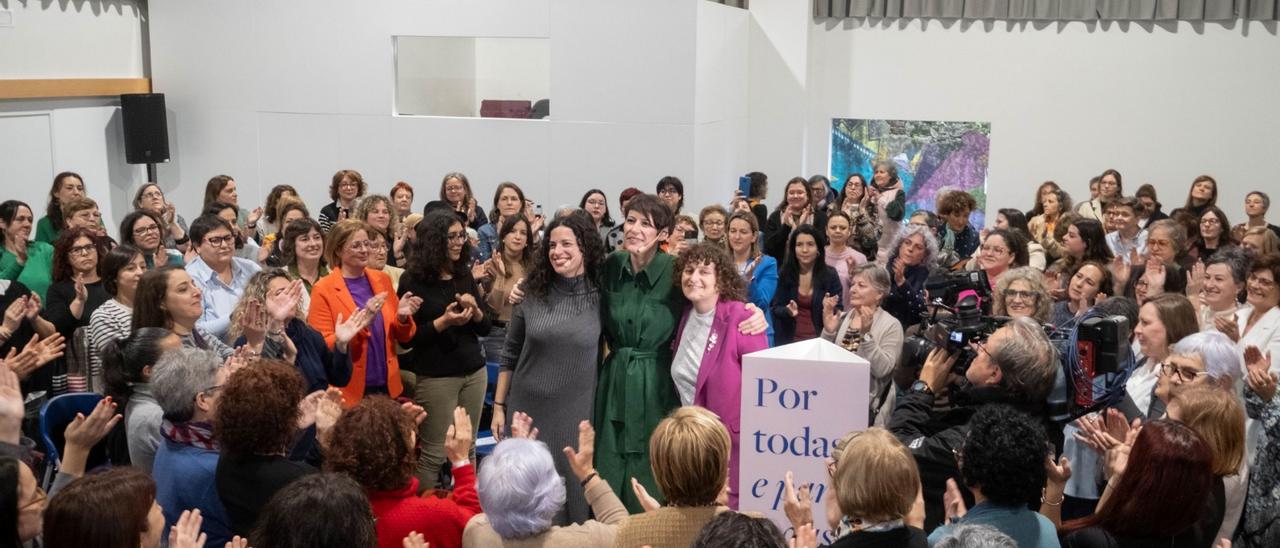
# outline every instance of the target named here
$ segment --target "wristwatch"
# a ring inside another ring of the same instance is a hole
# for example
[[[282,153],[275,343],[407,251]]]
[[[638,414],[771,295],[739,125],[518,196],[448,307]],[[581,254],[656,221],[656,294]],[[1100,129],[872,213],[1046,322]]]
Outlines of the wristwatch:
[[[933,396],[934,392],[926,382],[922,380],[916,380],[910,387],[908,391],[912,393],[924,393]]]

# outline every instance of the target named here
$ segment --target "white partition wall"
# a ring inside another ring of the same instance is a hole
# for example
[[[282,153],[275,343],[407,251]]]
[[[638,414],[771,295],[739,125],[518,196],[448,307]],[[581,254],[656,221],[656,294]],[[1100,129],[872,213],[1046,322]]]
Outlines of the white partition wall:
[[[164,2],[151,4],[152,74],[156,90],[167,94],[174,161],[160,169],[162,178],[181,180],[180,203],[195,203],[210,175],[225,172],[237,178],[243,201],[259,203],[272,185],[286,183],[298,187],[314,211],[326,202],[331,173],[344,168],[360,169],[374,192],[385,192],[399,179],[415,185],[419,206],[438,195],[441,175],[452,170],[468,174],[481,205],[488,209],[496,183],[512,179],[549,208],[578,201],[585,188],[602,187],[614,201],[621,190],[631,185],[652,192],[658,178],[670,174],[685,179],[693,204],[712,199],[712,193],[696,194],[700,177],[733,178],[743,167],[722,159],[746,156],[745,51],[746,11],[693,0],[500,0],[476,2],[406,0],[365,3],[231,0],[222,2]],[[393,36],[537,37],[550,39],[550,117],[546,120],[395,116],[393,106],[395,84]],[[724,40],[700,41],[702,29],[712,29]],[[709,90],[706,103],[695,90]]]

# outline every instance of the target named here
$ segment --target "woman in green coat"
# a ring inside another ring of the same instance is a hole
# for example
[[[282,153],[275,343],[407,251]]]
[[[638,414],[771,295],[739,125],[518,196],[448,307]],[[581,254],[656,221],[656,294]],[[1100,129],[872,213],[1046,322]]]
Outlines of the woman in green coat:
[[[659,250],[659,244],[667,239],[674,222],[674,213],[654,195],[641,195],[632,199],[624,209],[623,250],[613,253],[606,261],[602,283],[602,323],[609,352],[601,368],[597,385],[594,418],[596,432],[595,463],[598,472],[614,489],[632,514],[642,510],[635,492],[628,485],[633,477],[643,489],[662,501],[650,468],[648,445],[650,434],[668,413],[681,404],[670,374],[674,335],[684,303],[683,294],[673,281],[674,257]],[[753,316],[738,327],[744,334],[763,333],[767,326],[762,312],[752,307]]]
[[[52,283],[52,262],[54,251],[53,246],[47,243],[30,240],[33,223],[33,212],[26,203],[16,200],[8,200],[0,204],[0,227],[4,235],[4,248],[0,252],[0,280],[15,280],[21,282],[43,301],[47,290]]]

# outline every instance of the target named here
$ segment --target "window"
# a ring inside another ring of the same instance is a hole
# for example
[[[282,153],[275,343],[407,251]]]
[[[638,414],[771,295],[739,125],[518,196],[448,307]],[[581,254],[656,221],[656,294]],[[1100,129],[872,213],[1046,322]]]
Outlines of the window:
[[[523,118],[545,118],[549,115],[550,61],[550,41],[544,38],[440,37],[396,36],[395,41],[396,90],[395,107],[397,115]]]

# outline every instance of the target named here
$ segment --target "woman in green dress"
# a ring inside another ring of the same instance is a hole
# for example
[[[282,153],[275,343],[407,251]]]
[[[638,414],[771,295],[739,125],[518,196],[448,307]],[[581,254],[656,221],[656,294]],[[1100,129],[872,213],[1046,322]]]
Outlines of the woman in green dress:
[[[4,234],[3,248],[0,248],[0,280],[15,280],[22,283],[43,301],[48,288],[52,283],[52,261],[54,253],[54,247],[46,242],[30,241],[33,224],[33,212],[26,203],[16,200],[7,200],[0,204],[0,229]]]
[[[642,511],[634,489],[625,487],[633,477],[643,489],[662,501],[650,468],[648,447],[650,435],[663,418],[681,403],[671,376],[673,338],[684,303],[683,294],[673,282],[674,257],[658,250],[659,244],[667,239],[674,222],[673,212],[654,195],[641,195],[632,199],[624,208],[623,249],[607,257],[602,282],[602,323],[609,352],[600,370],[596,393],[594,420],[596,432],[595,463],[598,472],[615,490],[631,513]],[[767,326],[762,311],[751,306],[753,316],[738,327],[744,334],[763,333]]]

